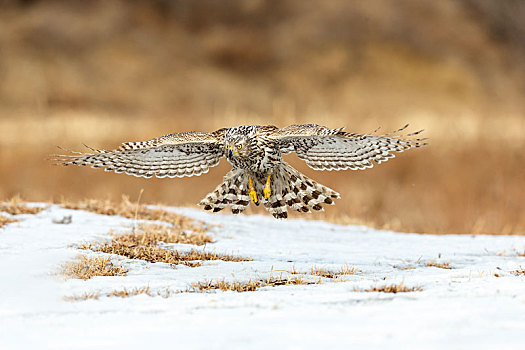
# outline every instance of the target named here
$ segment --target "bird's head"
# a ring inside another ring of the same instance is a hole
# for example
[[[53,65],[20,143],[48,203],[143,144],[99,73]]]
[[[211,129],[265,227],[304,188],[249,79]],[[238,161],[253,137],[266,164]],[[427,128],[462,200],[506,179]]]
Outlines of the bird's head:
[[[229,158],[238,157],[243,158],[248,157],[249,154],[248,143],[246,138],[242,137],[238,138],[227,140],[225,145],[226,149],[226,153],[227,153]]]

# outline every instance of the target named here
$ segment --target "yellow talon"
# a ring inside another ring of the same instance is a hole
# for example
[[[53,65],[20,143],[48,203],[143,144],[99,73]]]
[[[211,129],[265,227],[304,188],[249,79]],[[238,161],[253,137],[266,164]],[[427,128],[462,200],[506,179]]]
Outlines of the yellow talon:
[[[252,201],[256,204],[258,204],[258,201],[257,194],[253,185],[253,182],[251,177],[249,177],[249,196]]]
[[[271,187],[270,182],[271,174],[270,173],[267,177],[267,180],[265,185],[263,189],[264,198],[267,199],[271,196]]]

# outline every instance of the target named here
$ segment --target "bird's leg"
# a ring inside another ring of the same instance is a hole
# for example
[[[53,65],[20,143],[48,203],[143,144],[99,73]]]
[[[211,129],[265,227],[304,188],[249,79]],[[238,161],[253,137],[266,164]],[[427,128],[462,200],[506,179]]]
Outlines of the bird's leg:
[[[252,201],[257,205],[259,204],[256,191],[253,185],[253,181],[251,177],[249,177],[249,196]]]
[[[264,198],[267,199],[271,196],[271,183],[270,178],[271,180],[271,174],[268,174],[267,177],[266,183],[263,189]]]

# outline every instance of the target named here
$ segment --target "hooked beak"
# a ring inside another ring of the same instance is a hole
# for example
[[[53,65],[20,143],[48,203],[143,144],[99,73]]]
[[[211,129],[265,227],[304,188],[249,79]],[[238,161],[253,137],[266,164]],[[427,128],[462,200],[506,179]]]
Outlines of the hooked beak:
[[[238,152],[233,150],[233,147],[231,146],[229,147],[227,147],[227,148],[229,152],[229,157],[233,157],[232,156],[237,154]]]

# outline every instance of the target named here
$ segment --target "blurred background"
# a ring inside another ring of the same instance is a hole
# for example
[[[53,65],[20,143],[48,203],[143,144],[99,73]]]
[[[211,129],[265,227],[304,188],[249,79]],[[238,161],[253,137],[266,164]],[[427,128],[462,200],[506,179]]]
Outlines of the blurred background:
[[[285,159],[309,176],[339,191],[343,198],[325,212],[310,217],[345,223],[362,223],[378,227],[411,232],[523,234],[525,230],[525,1],[516,0],[372,0],[368,1],[240,0],[29,1],[0,0],[0,200],[17,195],[32,201],[95,198],[119,199],[124,194],[135,200],[143,188],[142,202],[193,206],[219,183],[230,166],[225,161],[202,177],[178,179],[142,179],[85,168],[51,166],[46,157],[57,152],[56,145],[82,151],[82,142],[97,148],[114,148],[124,141],[147,140],[167,133],[193,130],[210,131],[227,126],[247,124],[273,124],[281,127],[294,123],[316,123],[335,128],[345,126],[347,131],[368,133],[380,126],[385,133],[410,122],[412,131],[424,128],[431,145],[401,154],[396,159],[364,172],[314,172],[292,155]]]

